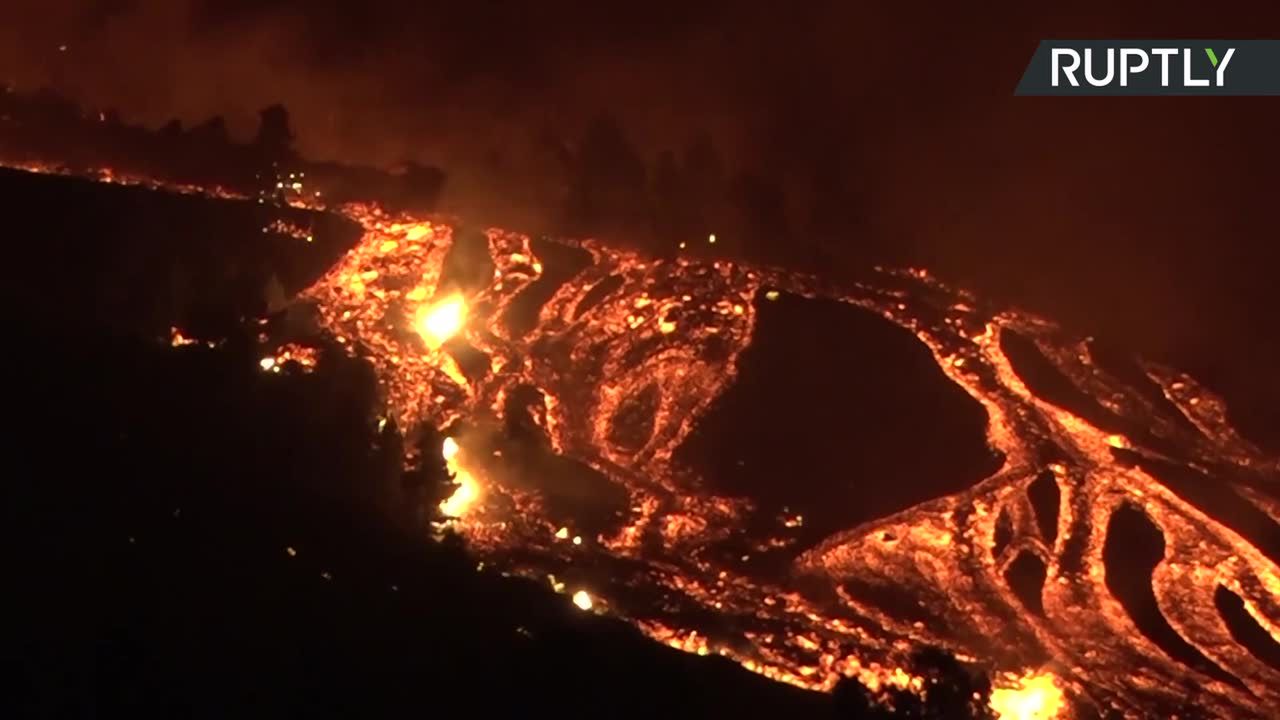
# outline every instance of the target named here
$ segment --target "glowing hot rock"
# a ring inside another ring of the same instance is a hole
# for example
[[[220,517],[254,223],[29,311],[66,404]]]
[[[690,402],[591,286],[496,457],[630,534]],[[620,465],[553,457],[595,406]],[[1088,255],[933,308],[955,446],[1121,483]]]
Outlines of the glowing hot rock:
[[[473,475],[460,465],[458,457],[460,450],[458,443],[451,437],[446,437],[442,446],[442,455],[448,470],[453,476],[456,487],[454,493],[440,504],[441,511],[448,517],[461,517],[471,508],[479,498],[480,492],[479,485]]]
[[[436,350],[461,330],[465,324],[467,312],[466,302],[460,294],[455,293],[433,304],[419,308],[414,316],[414,328],[430,350]]]
[[[1047,672],[1037,673],[1030,672],[1023,676],[1012,676],[1008,685],[993,688],[990,697],[990,706],[1001,720],[1048,720],[1061,717],[1066,709],[1066,702],[1063,692],[1056,682],[1053,674]]]

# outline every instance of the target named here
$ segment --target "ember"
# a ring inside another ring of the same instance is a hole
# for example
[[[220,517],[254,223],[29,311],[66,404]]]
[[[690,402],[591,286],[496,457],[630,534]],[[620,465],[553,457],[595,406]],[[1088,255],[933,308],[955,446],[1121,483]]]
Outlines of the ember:
[[[170,344],[174,347],[188,346],[196,343],[197,341],[185,336],[178,328],[171,328]]]

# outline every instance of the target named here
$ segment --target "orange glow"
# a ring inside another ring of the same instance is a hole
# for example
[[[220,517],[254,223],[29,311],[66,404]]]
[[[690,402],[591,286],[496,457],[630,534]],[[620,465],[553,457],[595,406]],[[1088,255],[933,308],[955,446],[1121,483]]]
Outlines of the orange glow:
[[[1053,674],[1046,672],[1030,672],[1020,677],[1016,676],[1007,677],[1007,685],[993,687],[990,698],[990,706],[1000,720],[1048,720],[1063,717],[1067,706],[1065,697]]]
[[[414,328],[430,350],[437,350],[446,342],[457,334],[464,326],[467,314],[467,306],[461,295],[455,293],[429,306],[418,308],[414,317]]]
[[[442,456],[450,473],[454,476],[453,480],[457,487],[450,497],[440,503],[442,514],[449,517],[461,517],[471,510],[480,497],[479,484],[469,470],[462,466],[460,460],[461,448],[453,437],[446,437],[442,445]]]
[[[289,343],[279,348],[271,359],[275,362],[272,370],[291,362],[296,364],[304,372],[309,372],[314,369],[318,361],[318,354],[315,349],[294,343]]]
[[[195,344],[197,341],[187,337],[176,327],[172,327],[170,333],[171,331],[170,343],[172,347],[181,347]]]

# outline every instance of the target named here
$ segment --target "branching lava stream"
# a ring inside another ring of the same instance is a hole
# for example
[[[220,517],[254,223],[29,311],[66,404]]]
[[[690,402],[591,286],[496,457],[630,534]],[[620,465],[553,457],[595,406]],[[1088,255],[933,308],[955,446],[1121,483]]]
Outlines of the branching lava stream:
[[[445,260],[455,241],[451,227],[361,204],[332,209],[363,226],[363,240],[297,301],[316,305],[324,330],[374,366],[395,424],[404,431],[427,423],[454,433],[441,450],[460,486],[442,509],[484,563],[546,581],[585,611],[610,613],[632,622],[656,640],[695,654],[719,653],[775,680],[826,691],[847,675],[871,687],[920,688],[905,661],[913,649],[932,644],[995,669],[992,707],[1006,718],[1067,717],[1072,708],[1137,717],[1187,708],[1223,718],[1267,717],[1280,703],[1280,671],[1245,648],[1214,603],[1219,591],[1235,594],[1261,632],[1280,643],[1280,573],[1269,535],[1280,521],[1280,467],[1231,428],[1222,401],[1183,373],[1145,361],[1138,366],[1164,400],[1135,388],[1095,363],[1090,343],[1025,312],[997,311],[919,271],[882,271],[874,282],[837,288],[815,277],[721,261],[657,260],[592,241],[564,243],[590,255],[590,262],[541,303],[533,330],[514,332],[507,316],[547,269],[529,237],[498,229],[486,233],[493,274],[487,285],[467,290],[442,286]],[[714,400],[735,382],[738,356],[752,341],[759,306],[779,294],[836,300],[865,309],[914,334],[946,376],[986,409],[988,446],[1003,460],[999,471],[970,488],[833,535],[797,555],[789,580],[764,580],[724,556],[725,542],[745,533],[755,510],[751,498],[718,496],[672,457]],[[602,476],[626,497],[624,515],[605,531],[566,525],[537,490],[512,480],[510,464],[485,430],[509,423],[515,395],[531,391],[536,400],[526,420],[538,428],[551,452]],[[1115,512],[1139,511],[1162,535],[1165,546],[1151,577],[1154,600],[1167,624],[1203,662],[1193,667],[1151,640],[1109,588],[1103,549]],[[1015,339],[1032,348],[1073,388],[1136,430],[1121,434],[1034,393],[1008,354]],[[1018,558],[1034,558],[1045,567],[1037,612],[1029,610],[1006,578]],[[888,588],[911,599],[936,622],[907,621],[857,589]],[[1040,519],[1027,492],[1036,481],[1057,488],[1056,528]],[[1215,510],[1222,496],[1272,525],[1252,531]],[[1214,485],[1170,481],[1182,469]],[[464,351],[484,362],[462,362]]]

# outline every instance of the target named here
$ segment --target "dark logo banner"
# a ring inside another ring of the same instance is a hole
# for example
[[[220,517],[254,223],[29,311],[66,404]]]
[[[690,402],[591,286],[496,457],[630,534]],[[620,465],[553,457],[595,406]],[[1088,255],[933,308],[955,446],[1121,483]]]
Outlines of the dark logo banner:
[[[1045,40],[1040,43],[1015,91],[1015,95],[1280,95],[1280,40]]]

